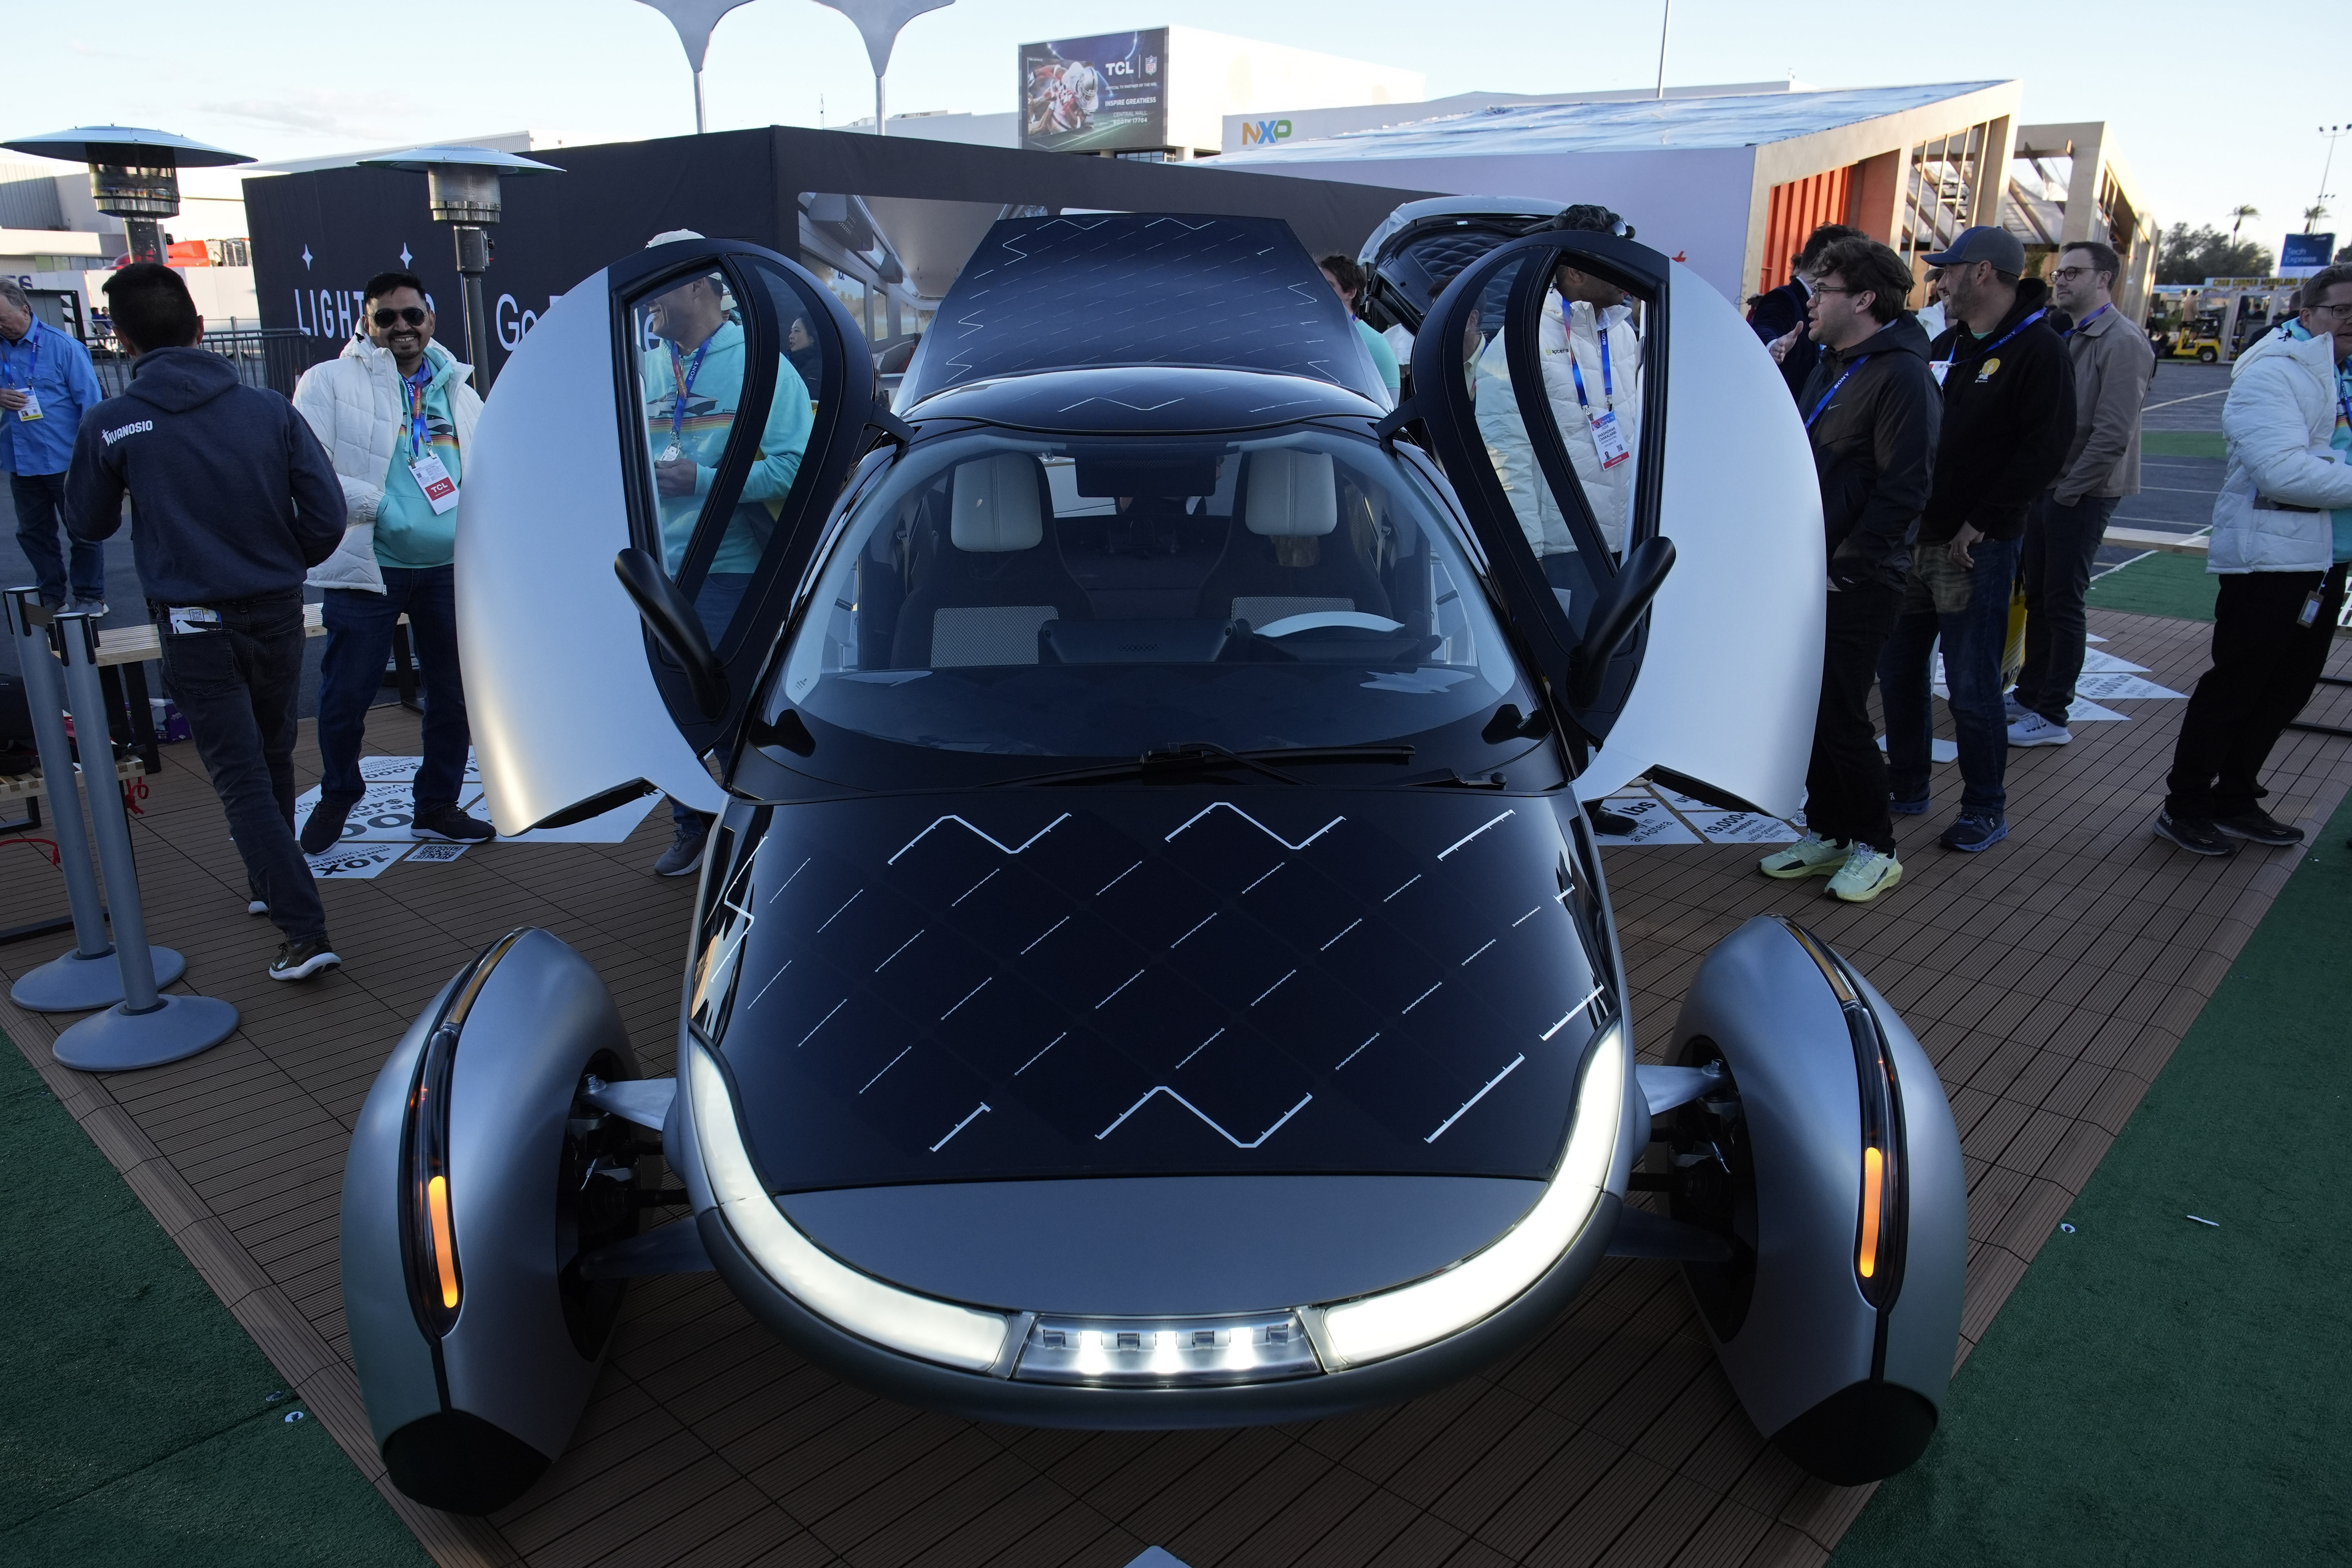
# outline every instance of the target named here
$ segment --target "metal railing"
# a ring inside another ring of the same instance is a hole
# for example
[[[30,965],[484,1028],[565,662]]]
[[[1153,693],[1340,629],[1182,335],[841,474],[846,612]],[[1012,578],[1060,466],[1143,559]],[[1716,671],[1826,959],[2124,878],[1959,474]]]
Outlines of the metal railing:
[[[200,346],[233,363],[243,384],[274,390],[290,398],[302,372],[341,352],[341,340],[313,336],[296,329],[233,328],[226,331],[207,330]],[[102,388],[109,396],[121,395],[130,384],[133,362],[110,342],[102,341],[91,346],[93,365]]]

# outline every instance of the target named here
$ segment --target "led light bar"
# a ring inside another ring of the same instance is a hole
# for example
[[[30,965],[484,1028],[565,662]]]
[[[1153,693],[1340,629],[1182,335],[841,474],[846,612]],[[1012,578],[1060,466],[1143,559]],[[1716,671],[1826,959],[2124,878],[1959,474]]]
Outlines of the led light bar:
[[[1041,1317],[1033,1323],[1013,1374],[1016,1380],[1066,1384],[1114,1386],[1183,1386],[1271,1381],[1318,1373],[1323,1370],[1297,1312],[1279,1311],[1239,1316],[1152,1319]]]
[[[1011,1325],[1005,1315],[939,1300],[900,1289],[849,1267],[819,1247],[787,1219],[761,1183],[744,1144],[726,1079],[704,1047],[688,1046],[685,1068],[698,1142],[709,1184],[730,1232],[772,1280],[804,1306],[853,1334],[924,1360],[971,1372],[992,1372],[1006,1350]]]
[[[1621,1130],[1629,1053],[1622,1019],[1612,1023],[1592,1049],[1580,1085],[1566,1149],[1544,1194],[1513,1228],[1477,1254],[1440,1273],[1395,1289],[1338,1305],[1308,1310],[1310,1321],[1319,1319],[1319,1347],[1335,1367],[1364,1364],[1415,1349],[1472,1327],[1508,1304],[1543,1276],[1581,1235],[1594,1214],[1612,1167]]]

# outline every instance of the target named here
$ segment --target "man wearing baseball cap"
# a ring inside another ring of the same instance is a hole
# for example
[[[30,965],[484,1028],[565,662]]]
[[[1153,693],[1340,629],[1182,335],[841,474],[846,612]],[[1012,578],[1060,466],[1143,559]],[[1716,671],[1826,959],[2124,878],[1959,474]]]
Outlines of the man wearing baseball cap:
[[[1879,666],[1893,811],[1916,816],[1930,809],[1930,653],[1939,640],[1963,782],[1960,810],[1939,841],[1948,849],[1980,852],[2007,837],[2004,776],[2009,739],[2000,682],[2010,603],[2028,510],[2063,467],[2076,424],[2074,374],[2064,342],[2048,321],[2050,290],[2039,278],[2025,278],[2022,243],[1999,226],[1965,229],[1948,250],[1924,258],[1940,268],[1949,326],[1930,345],[1930,366],[1941,384],[1942,415],[1932,482],[1898,618]]]

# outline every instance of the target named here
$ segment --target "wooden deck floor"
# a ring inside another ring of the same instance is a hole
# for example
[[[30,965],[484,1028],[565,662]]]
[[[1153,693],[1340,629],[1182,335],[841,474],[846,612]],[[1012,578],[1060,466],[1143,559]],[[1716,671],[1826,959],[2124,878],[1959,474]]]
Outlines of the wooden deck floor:
[[[1769,1564],[1820,1563],[1870,1495],[1816,1483],[1766,1447],[1737,1407],[1668,1265],[1615,1260],[1533,1347],[1483,1375],[1403,1406],[1307,1426],[1155,1436],[1023,1431],[919,1412],[846,1387],[782,1348],[709,1275],[637,1286],[593,1402],[557,1468],[517,1506],[490,1521],[454,1519],[385,1493],[440,1563],[1117,1566],[1158,1543],[1194,1568],[1215,1565]],[[2118,702],[2133,721],[2083,725],[2073,747],[2011,753],[2010,842],[1974,858],[1934,847],[1958,787],[1955,770],[1938,769],[1939,812],[1903,821],[1904,885],[1871,907],[1846,907],[1753,874],[1753,849],[1726,847],[1611,850],[1607,864],[1633,986],[1637,1038],[1661,1042],[1706,949],[1756,912],[1794,913],[1848,954],[1900,1008],[1937,1062],[1961,1130],[1972,1189],[1963,1356],[1983,1331],[2207,999],[2297,858],[2252,849],[2220,864],[2180,854],[2147,835],[2183,702]],[[621,847],[483,846],[449,866],[395,865],[376,880],[324,887],[343,971],[306,987],[265,979],[275,931],[243,913],[242,875],[215,804],[185,745],[170,748],[136,828],[151,931],[187,954],[191,982],[242,1008],[245,1025],[227,1044],[173,1068],[94,1079],[56,1066],[52,1023],[0,1005],[0,1023],[362,1469],[383,1488],[348,1356],[338,1288],[337,1208],[347,1135],[379,1064],[407,1022],[470,953],[516,924],[548,926],[603,971],[649,1071],[667,1071],[693,885],[649,875],[668,827],[659,810]],[[2352,744],[2291,734],[2270,775],[2276,815],[2316,829],[2352,783]],[[2184,691],[2202,667],[2206,626],[2093,611],[2105,647]],[[8,848],[5,883],[11,921],[63,911],[62,886],[24,849]],[[379,709],[372,749],[413,753],[415,718]],[[0,947],[0,976],[54,956],[58,938]],[[2352,720],[2352,694],[2325,687],[2312,716]]]

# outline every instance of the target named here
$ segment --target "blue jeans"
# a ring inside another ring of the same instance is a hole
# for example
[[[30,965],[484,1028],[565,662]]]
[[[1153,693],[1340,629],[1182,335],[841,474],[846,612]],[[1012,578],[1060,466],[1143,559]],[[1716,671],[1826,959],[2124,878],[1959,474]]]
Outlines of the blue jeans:
[[[327,633],[318,710],[318,737],[322,761],[322,798],[352,802],[365,792],[359,766],[366,714],[381,687],[397,619],[404,611],[410,618],[410,642],[420,671],[424,705],[423,761],[414,782],[415,813],[458,803],[469,741],[469,731],[454,610],[454,566],[425,569],[382,568],[385,594],[331,588],[324,594],[323,620]]]
[[[292,756],[298,728],[298,702],[305,644],[300,589],[292,586],[275,594],[216,605],[221,629],[184,635],[174,633],[163,605],[153,609],[167,689],[188,721],[195,746],[224,808],[253,894],[268,901],[270,919],[289,940],[325,939],[326,925],[321,900],[293,831],[295,792]]]
[[[1886,731],[1889,787],[1895,801],[1915,801],[1928,796],[1931,759],[1930,653],[1939,637],[1963,782],[1961,809],[2004,818],[2007,735],[2000,678],[2020,542],[1979,540],[1970,548],[1974,566],[1964,570],[1946,563],[1942,545],[1917,545],[1901,613],[1880,659],[1879,676]]]
[[[51,606],[62,605],[68,598],[68,558],[58,543],[67,475],[10,475],[18,543],[35,573],[43,603]],[[70,599],[98,603],[106,597],[103,543],[73,540],[70,543]]]

